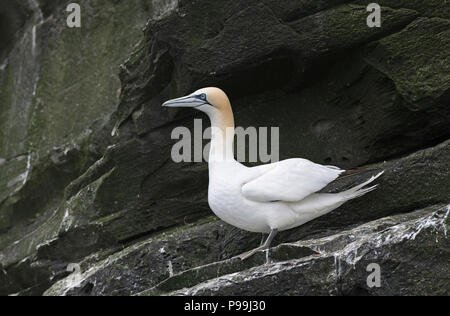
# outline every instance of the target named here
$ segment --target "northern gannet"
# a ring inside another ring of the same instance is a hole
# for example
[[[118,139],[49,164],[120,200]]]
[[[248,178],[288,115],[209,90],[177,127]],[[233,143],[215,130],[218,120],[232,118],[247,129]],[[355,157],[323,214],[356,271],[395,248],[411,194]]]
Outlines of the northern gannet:
[[[163,107],[177,107],[194,108],[205,113],[209,116],[212,125],[211,146],[209,161],[209,181],[208,198],[209,206],[216,215],[226,223],[247,231],[258,233],[269,234],[268,238],[260,247],[238,256],[243,260],[262,250],[268,250],[272,241],[278,232],[295,228],[332,211],[348,201],[362,196],[374,190],[377,186],[366,187],[384,173],[382,172],[363,183],[346,191],[338,193],[317,193],[341,176],[345,171],[337,167],[320,165],[305,159],[291,159],[269,164],[248,168],[234,159],[234,144],[235,128],[233,112],[229,99],[225,93],[219,88],[203,88],[187,96],[165,102]]]

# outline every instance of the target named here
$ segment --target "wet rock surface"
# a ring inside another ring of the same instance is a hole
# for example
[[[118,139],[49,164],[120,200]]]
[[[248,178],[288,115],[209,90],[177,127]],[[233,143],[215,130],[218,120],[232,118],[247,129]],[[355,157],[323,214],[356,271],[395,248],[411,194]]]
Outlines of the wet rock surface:
[[[439,1],[381,1],[383,22],[382,28],[367,28],[367,1],[261,1],[189,1],[149,0],[123,4],[116,1],[81,1],[83,27],[78,30],[65,27],[65,1],[32,1],[19,5],[7,0],[0,13],[12,21],[7,29],[0,18],[0,218],[0,295],[359,295],[449,295],[448,228],[450,133],[449,5]],[[341,191],[385,169],[378,190],[304,226],[279,234],[267,258],[264,252],[243,263],[233,257],[258,245],[260,236],[235,229],[212,217],[207,202],[208,173],[206,163],[174,163],[170,157],[172,145],[171,132],[177,126],[193,127],[193,118],[202,118],[204,128],[210,123],[201,115],[187,110],[163,110],[160,104],[167,99],[182,95],[204,86],[221,86],[230,96],[239,126],[280,126],[280,158],[303,157],[319,163],[366,169],[329,185],[327,192]],[[366,284],[369,263],[381,265],[382,287],[370,288]],[[80,274],[68,268],[78,264]]]

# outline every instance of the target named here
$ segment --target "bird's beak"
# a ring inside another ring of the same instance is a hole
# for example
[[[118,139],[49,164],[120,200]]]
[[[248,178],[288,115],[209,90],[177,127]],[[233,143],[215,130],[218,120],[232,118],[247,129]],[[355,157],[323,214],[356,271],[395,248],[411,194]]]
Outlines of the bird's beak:
[[[193,108],[198,107],[205,104],[206,103],[202,100],[194,96],[190,95],[188,96],[187,96],[171,100],[168,101],[163,104],[163,107],[173,107],[171,108],[180,107],[186,107]]]

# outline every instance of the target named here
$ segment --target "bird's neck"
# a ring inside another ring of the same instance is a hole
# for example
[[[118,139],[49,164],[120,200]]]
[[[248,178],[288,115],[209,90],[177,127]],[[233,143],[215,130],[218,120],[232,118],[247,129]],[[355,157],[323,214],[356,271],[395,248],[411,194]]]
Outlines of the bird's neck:
[[[235,126],[233,114],[231,110],[224,112],[216,113],[216,115],[210,117],[212,130],[211,139],[211,145],[209,161],[212,162],[230,161],[234,161],[234,142]]]

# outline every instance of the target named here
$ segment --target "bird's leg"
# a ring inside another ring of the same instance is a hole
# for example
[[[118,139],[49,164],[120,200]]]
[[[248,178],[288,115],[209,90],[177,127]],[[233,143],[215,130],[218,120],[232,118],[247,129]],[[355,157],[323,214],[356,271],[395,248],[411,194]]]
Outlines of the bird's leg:
[[[265,239],[265,234],[263,233],[262,232],[261,237],[260,247],[264,245]]]
[[[276,235],[277,235],[278,231],[277,229],[273,229],[269,235],[267,239],[263,245],[255,249],[248,252],[242,254],[238,256],[241,260],[243,260],[247,259],[257,253],[257,252],[269,249],[272,242]]]

